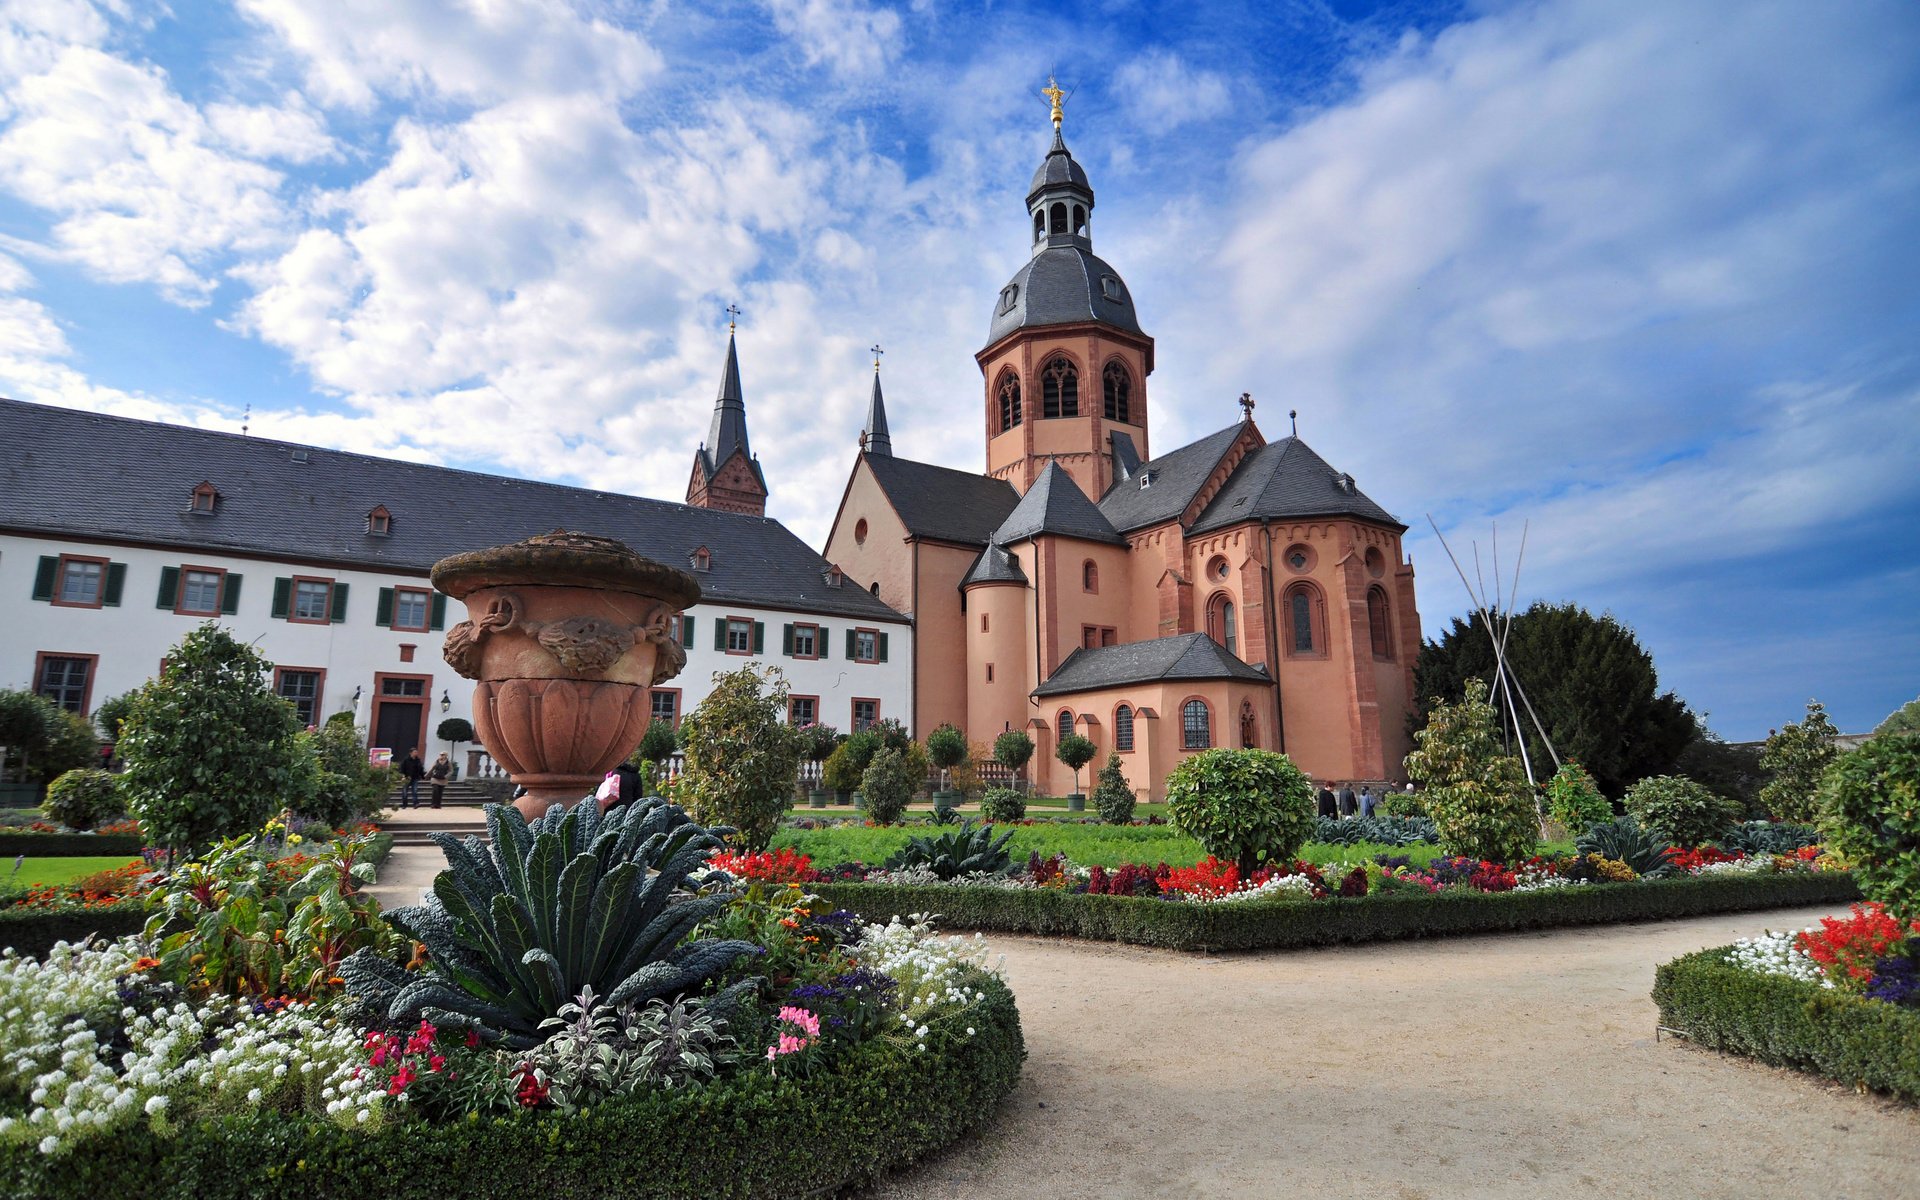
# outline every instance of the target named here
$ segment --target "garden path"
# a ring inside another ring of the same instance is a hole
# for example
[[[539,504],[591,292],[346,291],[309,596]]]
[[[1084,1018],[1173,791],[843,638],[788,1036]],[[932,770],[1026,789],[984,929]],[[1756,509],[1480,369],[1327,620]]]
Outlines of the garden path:
[[[989,939],[1019,1000],[1029,1053],[1023,1080],[990,1126],[930,1161],[864,1193],[871,1200],[1020,1197],[1234,1197],[1284,1194],[1402,1200],[1450,1197],[1887,1197],[1920,1195],[1920,1112],[1808,1077],[1655,1037],[1656,1010],[1649,997],[1655,966],[1680,954],[1773,929],[1806,927],[1829,910],[1800,909],[1625,926],[1288,952],[1204,956],[1114,945],[1010,936]]]

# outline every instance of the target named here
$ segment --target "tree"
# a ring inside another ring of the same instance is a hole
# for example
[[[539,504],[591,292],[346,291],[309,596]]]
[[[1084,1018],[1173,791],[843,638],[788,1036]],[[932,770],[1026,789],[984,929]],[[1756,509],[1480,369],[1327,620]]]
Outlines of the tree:
[[[1777,819],[1809,823],[1819,817],[1819,792],[1824,772],[1839,754],[1836,742],[1838,732],[1826,715],[1820,701],[1810,699],[1803,722],[1789,723],[1769,736],[1760,754],[1760,766],[1773,775],[1759,792],[1762,805]]]
[[[1035,751],[1035,745],[1031,737],[1023,731],[1011,730],[999,734],[994,743],[993,751],[995,759],[1009,769],[1017,783],[1020,772],[1031,759]]]
[[[1576,838],[1593,825],[1606,823],[1614,818],[1611,803],[1599,791],[1591,776],[1576,762],[1566,761],[1547,784],[1548,815]]]
[[[966,761],[969,749],[964,733],[951,723],[943,723],[928,735],[925,745],[927,755],[933,767],[942,771],[944,781],[945,773]]]
[[[1109,825],[1125,825],[1131,820],[1136,802],[1136,794],[1124,775],[1119,753],[1110,752],[1106,763],[1100,771],[1092,797],[1095,808]]]
[[[647,794],[652,794],[660,787],[665,775],[664,765],[678,747],[677,734],[670,722],[656,718],[650,722],[628,761],[640,769],[644,777],[643,784]]]
[[[45,698],[25,690],[0,690],[0,766],[6,767],[5,774],[18,779],[43,784],[70,770],[98,766],[98,745],[92,725],[77,714],[70,713]]]
[[[749,664],[733,672],[715,674],[713,691],[681,721],[680,738],[687,762],[678,792],[697,821],[705,826],[730,825],[737,829],[741,844],[755,852],[765,850],[789,801],[798,767],[799,743],[786,720],[788,687],[779,669]]]
[[[1166,792],[1170,822],[1176,830],[1196,839],[1211,856],[1236,863],[1242,882],[1248,881],[1262,862],[1273,863],[1293,858],[1312,831],[1314,820],[1312,782],[1285,754],[1262,750],[1218,748],[1200,752],[1185,759],[1167,777]]]
[[[898,822],[903,814],[916,784],[916,774],[904,751],[883,745],[875,755],[862,776],[861,788],[869,817],[877,824],[888,825]]]
[[[470,722],[463,718],[449,717],[440,722],[436,729],[436,738],[447,743],[455,749],[459,743],[475,740],[475,731]]]
[[[1676,772],[1694,780],[1714,792],[1735,802],[1743,815],[1764,812],[1759,795],[1767,777],[1760,765],[1760,748],[1749,744],[1735,745],[1725,741],[1712,731],[1703,718],[1697,718],[1694,738],[1682,752],[1675,764]]]
[[[1077,795],[1080,791],[1079,772],[1097,753],[1097,748],[1091,740],[1081,735],[1074,734],[1060,740],[1056,748],[1056,758],[1074,772],[1074,791]]]
[[[1538,841],[1537,813],[1520,761],[1503,752],[1497,716],[1487,701],[1487,685],[1478,679],[1468,679],[1460,703],[1436,705],[1426,727],[1416,734],[1418,748],[1406,757],[1408,775],[1423,788],[1426,807],[1437,828],[1441,845],[1450,854],[1503,862],[1517,862],[1531,855]]]
[[[1902,923],[1920,919],[1920,733],[1897,731],[1873,739],[1834,762],[1823,777],[1822,826],[1832,845],[1855,869],[1862,893],[1883,904]]]
[[[291,707],[267,686],[271,664],[219,626],[209,623],[193,631],[170,651],[164,673],[137,691],[118,746],[126,765],[121,787],[130,812],[139,819],[152,843],[187,852],[258,828],[272,812],[307,804],[319,775],[314,751],[300,740],[301,729]]]
[[[1653,661],[1629,628],[1610,615],[1595,616],[1577,605],[1539,602],[1514,617],[1507,645],[1507,661],[1562,759],[1580,761],[1608,796],[1620,796],[1632,781],[1650,775],[1668,773],[1695,733],[1693,715],[1673,692],[1660,692]],[[1492,641],[1483,625],[1456,618],[1440,640],[1426,642],[1415,665],[1416,711],[1410,718],[1410,730],[1421,729],[1436,704],[1460,701],[1469,678],[1492,684],[1495,664]],[[1520,721],[1527,734],[1526,750],[1539,772],[1551,763],[1524,709]],[[1511,735],[1510,720],[1495,724],[1503,748]]]
[[[1877,726],[1873,732],[1873,736],[1877,737],[1904,732],[1920,732],[1920,699],[1915,699],[1898,708]]]
[[[1654,776],[1638,781],[1629,789],[1624,803],[1629,814],[1645,828],[1659,830],[1671,843],[1684,847],[1692,847],[1720,839],[1741,814],[1736,804],[1692,780],[1676,776]]]
[[[108,743],[118,743],[126,715],[131,709],[133,693],[129,692],[107,699],[94,708],[93,719]]]
[[[370,819],[379,813],[392,789],[392,769],[374,766],[368,759],[364,741],[349,711],[332,715],[317,732],[300,734],[300,740],[317,758],[319,774],[311,800],[298,811],[335,828],[344,828],[354,821]]]

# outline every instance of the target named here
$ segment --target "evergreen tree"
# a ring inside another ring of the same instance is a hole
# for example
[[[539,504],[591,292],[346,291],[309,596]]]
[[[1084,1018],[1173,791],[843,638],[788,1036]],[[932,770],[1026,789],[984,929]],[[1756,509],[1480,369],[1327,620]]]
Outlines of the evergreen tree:
[[[1769,736],[1760,754],[1760,766],[1772,775],[1759,794],[1762,805],[1777,819],[1806,823],[1814,822],[1820,815],[1819,791],[1825,770],[1839,754],[1836,742],[1838,732],[1817,700],[1809,700],[1803,722],[1789,723]]]
[[[1878,737],[1898,733],[1909,733],[1920,732],[1920,698],[1908,702],[1892,713],[1873,730],[1873,736]]]
[[[1580,761],[1609,796],[1620,796],[1629,784],[1645,776],[1671,773],[1678,757],[1695,737],[1695,718],[1676,694],[1660,691],[1653,661],[1630,629],[1610,615],[1595,616],[1577,605],[1539,602],[1514,616],[1507,642],[1507,661],[1562,760]],[[1443,637],[1424,645],[1415,666],[1416,706],[1409,725],[1416,732],[1425,725],[1434,704],[1460,701],[1469,679],[1493,684],[1495,664],[1493,642],[1483,625],[1455,618]],[[1526,749],[1538,774],[1550,767],[1550,758],[1523,709],[1520,722],[1526,733]],[[1511,737],[1511,722],[1502,709],[1501,745]]]

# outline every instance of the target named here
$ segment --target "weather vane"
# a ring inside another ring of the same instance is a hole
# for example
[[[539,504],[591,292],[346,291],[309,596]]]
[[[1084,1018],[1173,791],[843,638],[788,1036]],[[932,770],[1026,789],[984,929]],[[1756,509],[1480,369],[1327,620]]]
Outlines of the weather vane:
[[[877,343],[870,348],[870,352],[874,355],[874,368],[877,374],[880,366],[880,357],[884,352],[880,345]]]
[[[1040,94],[1049,100],[1051,107],[1051,119],[1056,128],[1061,125],[1063,118],[1063,101],[1070,96],[1071,92],[1059,88],[1054,77],[1050,72],[1047,88],[1041,90]]]
[[[737,317],[742,314],[742,310],[735,304],[730,303],[724,311],[729,315],[729,334],[735,333]]]

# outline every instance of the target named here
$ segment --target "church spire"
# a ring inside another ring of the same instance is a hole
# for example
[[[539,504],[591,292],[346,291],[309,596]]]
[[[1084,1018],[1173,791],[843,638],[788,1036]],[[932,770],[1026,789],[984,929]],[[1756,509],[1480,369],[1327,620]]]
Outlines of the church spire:
[[[730,319],[726,357],[707,440],[697,452],[685,502],[695,506],[764,515],[767,490],[761,470],[750,449],[733,323]],[[729,306],[729,315],[738,316],[738,309]]]
[[[872,349],[875,355],[874,376],[868,412],[861,436],[861,446],[868,455],[892,457],[891,444],[880,377],[878,355],[883,353],[877,345]]]
[[[730,328],[726,357],[707,444],[710,463],[715,470],[737,451],[751,456],[748,444],[744,406],[734,335]]]

